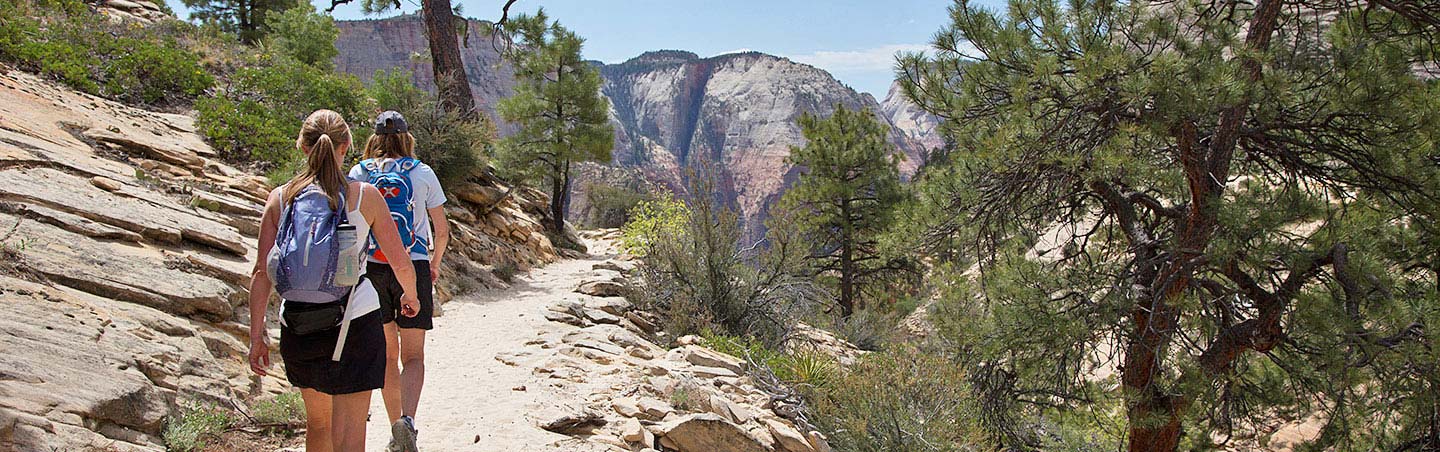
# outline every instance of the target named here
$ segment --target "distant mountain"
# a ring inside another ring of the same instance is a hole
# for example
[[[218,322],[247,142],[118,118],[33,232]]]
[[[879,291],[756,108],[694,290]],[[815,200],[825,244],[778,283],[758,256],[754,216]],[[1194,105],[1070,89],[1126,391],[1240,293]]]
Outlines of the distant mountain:
[[[938,118],[931,114],[922,110],[903,95],[899,83],[892,84],[885,98],[881,103],[881,112],[892,124],[909,138],[917,143],[927,152],[933,151],[944,146],[944,141],[938,129],[940,122]]]
[[[604,80],[601,92],[610,99],[616,135],[613,165],[636,170],[647,179],[683,194],[687,169],[705,167],[714,170],[719,198],[737,209],[748,232],[762,232],[766,211],[793,180],[796,170],[784,162],[790,146],[804,144],[797,120],[803,112],[829,114],[837,104],[852,109],[868,109],[891,126],[890,142],[907,158],[900,169],[908,177],[920,163],[925,151],[938,141],[928,136],[935,126],[902,102],[893,89],[884,106],[872,96],[846,87],[826,71],[780,57],[754,52],[728,54],[705,58],[686,51],[665,50],[648,52],[620,64],[597,64]],[[338,69],[367,78],[378,69],[401,67],[413,70],[419,83],[432,89],[422,22],[413,15],[381,20],[340,22]],[[463,51],[478,103],[493,116],[496,102],[513,90],[512,69],[500,59],[488,36],[488,22],[472,22],[469,47]],[[579,180],[572,211],[582,210],[586,180]]]

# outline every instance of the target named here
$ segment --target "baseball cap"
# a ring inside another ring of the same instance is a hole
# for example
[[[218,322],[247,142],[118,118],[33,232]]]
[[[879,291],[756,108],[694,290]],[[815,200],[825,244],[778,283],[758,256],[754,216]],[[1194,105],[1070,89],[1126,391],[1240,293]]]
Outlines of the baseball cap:
[[[375,134],[390,134],[403,133],[408,131],[408,125],[403,116],[398,112],[392,110],[381,113],[375,120]]]

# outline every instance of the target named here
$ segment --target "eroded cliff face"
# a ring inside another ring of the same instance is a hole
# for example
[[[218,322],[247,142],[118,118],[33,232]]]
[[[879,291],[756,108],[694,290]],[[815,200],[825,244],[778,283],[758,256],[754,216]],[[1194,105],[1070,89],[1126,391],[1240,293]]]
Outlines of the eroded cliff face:
[[[367,82],[372,79],[376,72],[400,69],[412,72],[416,83],[424,89],[434,92],[435,85],[423,20],[418,15],[408,14],[380,20],[336,21],[341,34],[335,44],[339,53],[335,61],[337,70],[355,75]],[[503,41],[491,37],[492,23],[472,19],[461,42],[461,53],[467,69],[467,75],[477,106],[496,120],[495,106],[498,101],[512,93],[514,85],[513,67],[500,56]],[[498,124],[502,134],[514,130],[507,124]]]
[[[905,97],[898,82],[892,84],[885,98],[881,103],[881,112],[893,125],[907,137],[920,146],[926,152],[932,152],[944,146],[944,140],[938,128],[940,124],[939,118],[922,110]]]
[[[797,121],[803,113],[830,115],[838,104],[852,110],[869,109],[883,122],[888,122],[874,98],[843,85],[825,71],[779,57],[753,52],[702,58],[687,52],[661,51],[647,53],[624,63],[602,67],[605,80],[603,91],[612,101],[615,120],[621,127],[616,139],[615,163],[639,168],[677,192],[685,192],[684,178],[689,169],[711,169],[721,199],[737,209],[748,231],[761,231],[769,207],[794,179],[797,169],[785,162],[791,147],[805,144]],[[912,174],[923,154],[920,144],[892,126],[889,142],[906,157],[900,168],[903,174]]]

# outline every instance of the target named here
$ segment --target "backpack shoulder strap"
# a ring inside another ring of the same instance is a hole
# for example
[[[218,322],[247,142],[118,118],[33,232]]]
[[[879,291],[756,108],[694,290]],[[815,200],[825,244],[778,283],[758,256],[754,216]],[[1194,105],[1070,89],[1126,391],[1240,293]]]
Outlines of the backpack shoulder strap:
[[[419,166],[420,162],[419,160],[411,157],[403,157],[394,161],[395,163],[396,172],[407,176],[414,169]]]
[[[371,173],[378,172],[379,168],[376,159],[365,159],[360,162],[360,166],[366,171]]]

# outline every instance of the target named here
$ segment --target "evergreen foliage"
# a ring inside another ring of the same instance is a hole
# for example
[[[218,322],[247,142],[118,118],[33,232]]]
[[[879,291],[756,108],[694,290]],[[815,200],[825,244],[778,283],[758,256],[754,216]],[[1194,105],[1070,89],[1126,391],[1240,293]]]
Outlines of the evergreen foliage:
[[[235,34],[245,45],[259,43],[268,31],[267,25],[272,13],[279,13],[309,2],[302,0],[180,0],[191,11],[190,20],[217,25],[227,32]]]
[[[546,229],[553,233],[563,231],[569,202],[572,164],[585,161],[610,162],[613,143],[613,131],[608,121],[608,102],[600,93],[601,78],[597,69],[581,57],[582,39],[571,31],[551,21],[542,9],[534,15],[520,14],[505,23],[506,31],[517,36],[517,48],[507,56],[514,61],[517,84],[514,94],[500,102],[497,108],[502,119],[518,124],[520,130],[502,140],[496,155],[497,167],[505,174],[516,179],[548,186],[551,197],[551,217]]]
[[[802,168],[796,183],[783,195],[779,208],[797,213],[798,228],[814,238],[814,264],[819,273],[836,273],[841,316],[849,317],[863,297],[866,288],[874,289],[886,276],[909,267],[903,259],[886,257],[880,253],[879,236],[889,227],[893,208],[905,199],[906,193],[901,185],[897,165],[903,158],[887,141],[887,127],[868,110],[855,111],[836,104],[834,113],[826,118],[807,113],[798,120],[807,143],[802,147],[792,146],[786,162]]]
[[[926,169],[919,195],[928,233],[919,241],[938,256],[955,256],[958,246],[980,262],[978,279],[954,273],[939,315],[947,339],[967,361],[988,430],[1004,447],[1033,448],[1055,443],[1040,427],[1060,417],[1090,431],[1108,431],[1135,452],[1216,447],[1210,443],[1278,413],[1319,413],[1326,423],[1312,447],[1317,450],[1420,450],[1440,446],[1440,361],[1426,327],[1440,321],[1436,232],[1440,125],[1440,83],[1416,76],[1416,68],[1433,61],[1436,26],[1402,10],[1340,2],[1147,2],[1015,0],[1002,12],[987,11],[962,0],[951,8],[951,24],[936,35],[934,55],[907,55],[899,65],[905,95],[944,120],[942,130],[956,146],[943,163]],[[1128,424],[1118,432],[1107,428],[1104,411],[1124,411]],[[1114,369],[1122,391],[1110,393],[1094,377]]]
[[[487,153],[496,140],[495,127],[481,115],[470,117],[442,107],[436,95],[418,88],[413,81],[413,75],[407,71],[393,70],[388,72],[377,71],[366,91],[379,110],[396,110],[406,118],[416,142],[416,157],[427,163],[435,171],[443,186],[454,186],[475,173],[485,169]]]
[[[214,84],[213,77],[202,67],[196,54],[183,47],[177,40],[160,29],[114,24],[80,0],[44,0],[33,2],[0,2],[0,57],[29,70],[56,78],[70,86],[82,91],[128,103],[162,106],[187,103]]]
[[[267,23],[272,32],[268,37],[272,47],[277,51],[301,63],[323,69],[331,69],[339,50],[334,46],[340,31],[330,16],[317,13],[314,7],[308,2],[303,2],[285,11],[267,11]]]

